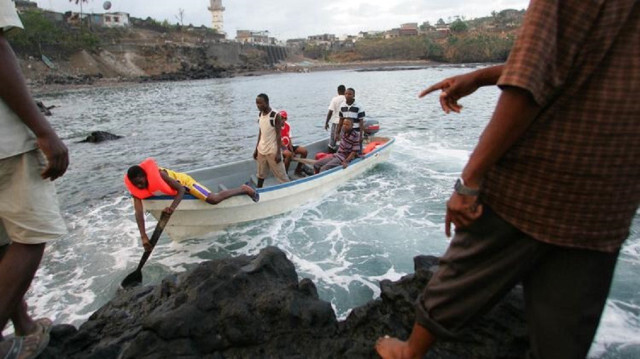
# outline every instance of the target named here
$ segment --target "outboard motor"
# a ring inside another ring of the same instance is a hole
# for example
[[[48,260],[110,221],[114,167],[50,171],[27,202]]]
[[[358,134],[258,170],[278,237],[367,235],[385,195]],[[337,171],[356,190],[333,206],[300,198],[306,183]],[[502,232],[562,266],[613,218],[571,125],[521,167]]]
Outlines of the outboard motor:
[[[365,137],[367,137],[372,136],[378,132],[380,128],[379,121],[370,119],[366,120],[365,119],[363,131]]]

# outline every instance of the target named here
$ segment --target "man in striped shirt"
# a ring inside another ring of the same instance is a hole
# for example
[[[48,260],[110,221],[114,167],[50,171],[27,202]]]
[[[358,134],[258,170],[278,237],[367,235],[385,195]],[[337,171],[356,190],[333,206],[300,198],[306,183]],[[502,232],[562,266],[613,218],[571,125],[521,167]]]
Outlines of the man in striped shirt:
[[[353,127],[353,121],[349,118],[345,118],[341,120],[343,128],[343,132],[338,150],[333,156],[328,156],[320,160],[314,164],[314,168],[317,173],[342,165],[346,169],[350,161],[357,157],[361,149],[361,139],[360,132]]]
[[[341,132],[344,120],[347,119],[351,119],[353,124],[353,129],[359,132],[360,138],[360,148],[362,144],[365,113],[364,108],[355,102],[355,90],[352,88],[348,88],[345,93],[345,102],[342,103],[339,114],[340,120],[336,130],[335,137],[338,138]]]

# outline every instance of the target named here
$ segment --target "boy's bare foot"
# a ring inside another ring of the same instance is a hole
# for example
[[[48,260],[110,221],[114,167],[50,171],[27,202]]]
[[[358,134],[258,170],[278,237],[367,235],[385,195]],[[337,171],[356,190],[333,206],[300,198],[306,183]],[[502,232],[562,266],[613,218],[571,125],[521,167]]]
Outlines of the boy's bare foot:
[[[258,202],[260,198],[259,194],[256,189],[248,184],[244,184],[243,186],[242,184],[242,188],[247,195],[255,202]]]
[[[385,337],[379,338],[376,342],[375,348],[380,357],[384,359],[412,359],[417,358],[416,356],[406,342],[397,339],[386,336]]]

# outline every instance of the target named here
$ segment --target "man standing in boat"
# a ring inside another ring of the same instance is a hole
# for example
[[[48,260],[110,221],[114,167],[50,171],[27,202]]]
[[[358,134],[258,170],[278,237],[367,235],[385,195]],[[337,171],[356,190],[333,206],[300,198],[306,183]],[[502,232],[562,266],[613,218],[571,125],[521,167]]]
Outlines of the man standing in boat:
[[[337,89],[338,95],[332,98],[329,106],[327,115],[325,123],[325,130],[329,130],[329,124],[331,121],[330,134],[330,142],[328,147],[330,152],[336,152],[336,144],[338,137],[336,134],[338,123],[339,125],[340,118],[339,114],[342,103],[345,101],[345,93],[346,89],[344,85],[339,85]]]
[[[278,112],[272,109],[269,104],[269,99],[266,94],[260,93],[256,99],[256,105],[259,110],[259,134],[255,150],[252,157],[257,161],[257,187],[261,188],[270,170],[279,183],[284,183],[289,181],[282,158],[282,142],[281,137],[282,119]]]
[[[340,119],[335,134],[336,138],[340,138],[340,134],[342,130],[344,119],[351,119],[353,123],[353,129],[359,132],[360,136],[360,149],[362,147],[365,113],[364,108],[355,102],[355,90],[352,88],[348,88],[345,93],[345,101],[341,104],[339,115]]]

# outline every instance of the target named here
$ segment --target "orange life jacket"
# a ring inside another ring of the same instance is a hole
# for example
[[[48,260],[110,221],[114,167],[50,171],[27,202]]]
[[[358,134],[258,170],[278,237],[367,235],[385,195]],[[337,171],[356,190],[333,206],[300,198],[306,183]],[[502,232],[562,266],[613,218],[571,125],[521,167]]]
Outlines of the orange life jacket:
[[[138,198],[143,199],[156,195],[160,195],[164,194],[168,195],[175,196],[178,192],[162,179],[157,164],[153,158],[148,158],[138,165],[145,171],[149,187],[142,189],[137,188],[129,179],[125,172],[124,181],[126,186],[132,195]]]
[[[367,154],[371,152],[377,148],[375,147],[377,147],[385,143],[386,142],[380,141],[373,141],[368,144],[363,151],[364,154]]]

